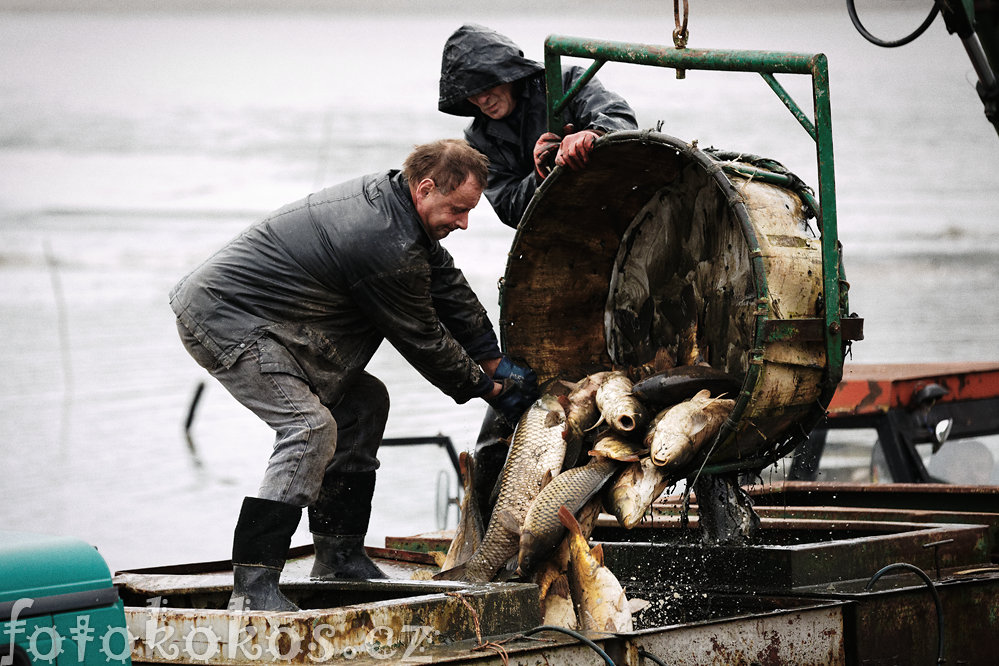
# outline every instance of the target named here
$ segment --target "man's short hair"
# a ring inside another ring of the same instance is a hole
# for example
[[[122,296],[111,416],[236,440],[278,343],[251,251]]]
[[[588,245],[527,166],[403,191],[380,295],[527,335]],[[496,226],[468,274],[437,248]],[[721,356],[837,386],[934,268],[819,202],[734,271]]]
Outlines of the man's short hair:
[[[470,174],[484,190],[488,179],[488,158],[471,146],[464,139],[443,139],[416,146],[404,162],[403,173],[411,187],[415,188],[423,179],[430,178],[442,194],[448,194],[463,184]]]

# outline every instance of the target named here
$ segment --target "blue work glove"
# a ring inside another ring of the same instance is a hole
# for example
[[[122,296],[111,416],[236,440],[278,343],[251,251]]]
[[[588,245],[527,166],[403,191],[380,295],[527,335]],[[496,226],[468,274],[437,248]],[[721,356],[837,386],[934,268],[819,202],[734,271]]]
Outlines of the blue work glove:
[[[508,356],[502,356],[500,361],[495,370],[492,378],[497,382],[501,382],[505,379],[509,378],[528,391],[533,391],[534,399],[536,399],[538,392],[537,375],[528,365],[519,365],[510,360]]]
[[[501,381],[502,387],[501,391],[497,396],[484,398],[502,420],[506,422],[510,427],[515,427],[523,414],[533,403],[537,398],[537,389],[527,389],[512,378],[509,377]]]

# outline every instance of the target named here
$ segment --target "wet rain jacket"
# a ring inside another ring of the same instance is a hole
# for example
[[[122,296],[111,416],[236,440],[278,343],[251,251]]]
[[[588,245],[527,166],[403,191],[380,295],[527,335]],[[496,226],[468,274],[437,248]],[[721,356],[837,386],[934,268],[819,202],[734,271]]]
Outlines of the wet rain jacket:
[[[458,29],[446,42],[442,58],[440,85],[439,110],[448,114],[474,117],[464,133],[467,141],[490,159],[490,175],[485,194],[501,221],[512,227],[516,227],[537,187],[533,154],[536,141],[547,129],[547,117],[544,69],[540,63],[525,58],[521,49],[507,37],[481,25],[467,24]],[[604,132],[638,128],[634,112],[623,98],[609,91],[594,77],[570,103],[564,113],[563,124],[572,123],[576,131],[590,128]],[[506,118],[494,120],[484,114],[466,98],[507,82],[514,82],[515,110]],[[585,71],[575,66],[563,70],[563,89],[567,90]]]
[[[486,312],[447,251],[426,233],[412,201],[407,181],[398,170],[369,175],[323,190],[280,209],[242,233],[184,279],[171,292],[170,303],[179,320],[216,357],[219,366],[229,368],[247,347],[258,342],[262,372],[286,372],[307,380],[326,405],[335,404],[348,384],[367,364],[384,338],[430,382],[460,403],[487,393],[494,385],[476,362],[500,357],[496,336]]]

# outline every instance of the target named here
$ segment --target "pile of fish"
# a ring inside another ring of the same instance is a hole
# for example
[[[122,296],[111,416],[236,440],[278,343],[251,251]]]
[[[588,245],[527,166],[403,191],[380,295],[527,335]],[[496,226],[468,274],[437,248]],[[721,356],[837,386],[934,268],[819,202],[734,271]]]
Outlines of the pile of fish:
[[[741,380],[703,364],[677,366],[655,373],[653,369],[609,370],[593,373],[577,381],[552,380],[542,386],[542,396],[523,414],[513,431],[507,457],[493,493],[492,512],[485,527],[474,494],[475,461],[466,453],[460,454],[465,491],[458,528],[437,579],[481,582],[516,579],[537,582],[545,623],[577,629],[616,632],[631,631],[636,599],[629,601],[616,577],[604,566],[601,545],[590,548],[588,539],[600,512],[612,513],[624,528],[634,528],[665,489],[684,477],[698,453],[711,443],[733,409]]]

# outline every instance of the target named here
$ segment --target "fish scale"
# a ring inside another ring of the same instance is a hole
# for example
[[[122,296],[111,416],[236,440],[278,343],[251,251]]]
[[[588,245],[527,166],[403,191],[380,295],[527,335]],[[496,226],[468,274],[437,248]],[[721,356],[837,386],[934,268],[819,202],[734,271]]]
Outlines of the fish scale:
[[[519,570],[522,575],[530,573],[558,544],[565,534],[565,528],[558,518],[558,509],[564,505],[574,514],[602,487],[618,468],[619,464],[615,461],[607,459],[596,459],[584,466],[570,469],[558,475],[542,489],[531,505],[526,514],[520,539]]]
[[[547,393],[533,404],[521,418],[513,434],[509,453],[499,479],[499,493],[485,534],[479,547],[464,565],[438,574],[435,579],[463,580],[475,582],[485,582],[493,580],[499,570],[512,558],[518,554],[519,532],[531,503],[540,491],[543,480],[547,474],[557,474],[563,463],[566,445],[563,435],[565,413],[557,399]]]

